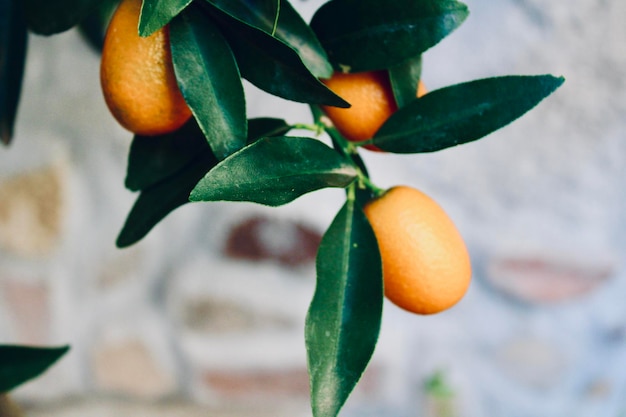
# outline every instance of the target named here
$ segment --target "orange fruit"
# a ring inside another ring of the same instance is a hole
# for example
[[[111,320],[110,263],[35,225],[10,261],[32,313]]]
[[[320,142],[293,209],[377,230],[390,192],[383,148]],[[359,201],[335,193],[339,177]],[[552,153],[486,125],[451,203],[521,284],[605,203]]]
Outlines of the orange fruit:
[[[372,227],[378,243],[382,261],[385,297],[403,309],[419,314],[434,314],[450,308],[462,299],[468,288],[471,280],[471,268],[470,259],[463,239],[451,220],[441,207],[431,198],[417,189],[405,186],[398,186],[390,189],[380,197],[372,200],[365,205],[364,212]]]
[[[348,140],[354,142],[360,142],[372,138],[376,132],[382,125],[398,108],[387,72],[383,71],[369,71],[371,72],[348,73],[335,72],[331,78],[322,81],[327,87],[350,103],[351,107],[347,109],[329,106],[321,106],[325,113],[340,133]],[[416,94],[418,98],[425,93],[424,84],[420,82]]]
[[[102,89],[107,106],[119,123],[131,132],[142,135],[158,135],[178,130],[191,116],[191,112],[180,91],[175,77],[169,44],[169,32],[167,26],[147,37],[139,37],[138,26],[142,0],[122,0],[112,17],[106,32],[102,54],[100,72]]]

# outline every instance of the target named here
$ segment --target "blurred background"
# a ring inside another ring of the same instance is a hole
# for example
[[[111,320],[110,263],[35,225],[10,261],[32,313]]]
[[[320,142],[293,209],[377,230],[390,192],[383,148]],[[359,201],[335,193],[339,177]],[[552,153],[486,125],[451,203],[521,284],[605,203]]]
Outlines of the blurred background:
[[[136,196],[123,187],[130,135],[113,122],[99,90],[99,57],[75,30],[51,38],[32,36],[14,144],[0,151],[0,343],[50,345],[71,343],[73,350],[45,375],[15,391],[14,398],[30,416],[310,416],[304,344],[304,318],[314,289],[316,245],[342,203],[342,191],[319,191],[284,207],[271,209],[247,203],[190,204],[174,212],[140,243],[123,251],[115,248],[114,241]],[[424,55],[423,80],[430,90],[473,79],[500,75],[549,73],[567,78],[562,88],[521,119],[479,141],[432,154],[403,156],[364,154],[374,181],[383,187],[404,183],[423,190],[442,204],[464,235],[473,259],[474,279],[468,296],[452,310],[433,317],[412,316],[386,303],[381,338],[370,367],[341,416],[430,417],[626,417],[626,158],[626,25],[626,3],[602,0],[541,1],[537,0],[467,0],[471,16],[459,29]],[[293,123],[310,121],[308,107],[275,99],[247,85],[249,116],[275,116]],[[307,20],[322,1],[292,0]]]

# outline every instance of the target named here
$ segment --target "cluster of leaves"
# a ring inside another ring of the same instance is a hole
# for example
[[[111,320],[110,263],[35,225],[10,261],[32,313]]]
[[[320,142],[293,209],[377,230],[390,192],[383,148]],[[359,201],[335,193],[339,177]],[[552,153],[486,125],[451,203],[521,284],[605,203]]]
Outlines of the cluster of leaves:
[[[455,0],[397,0],[391,3],[374,0],[331,0],[320,6],[310,23],[305,22],[288,0],[144,0],[138,31],[144,37],[168,24],[174,68],[179,86],[195,117],[175,133],[154,137],[135,136],[130,147],[126,187],[140,193],[117,240],[118,247],[126,247],[139,241],[169,213],[190,201],[246,201],[275,206],[288,203],[306,193],[326,187],[346,188],[346,201],[323,237],[317,256],[317,285],[305,324],[313,412],[316,417],[335,417],[364,372],[373,353],[379,334],[383,303],[382,266],[375,237],[362,209],[363,202],[372,197],[368,174],[356,147],[325,122],[320,105],[343,107],[351,105],[319,81],[337,71],[351,72],[387,70],[399,109],[367,143],[390,153],[427,153],[477,140],[515,120],[559,87],[564,80],[550,75],[493,77],[445,87],[417,99],[415,94],[420,77],[423,53],[454,31],[468,17],[467,5]],[[5,143],[10,139],[17,106],[28,30],[48,36],[78,25],[91,43],[100,48],[104,30],[118,0],[0,0],[0,132]],[[328,134],[332,147],[317,138],[287,136],[292,129],[304,127],[273,118],[247,119],[242,78],[271,95],[310,105],[315,122],[311,130]]]

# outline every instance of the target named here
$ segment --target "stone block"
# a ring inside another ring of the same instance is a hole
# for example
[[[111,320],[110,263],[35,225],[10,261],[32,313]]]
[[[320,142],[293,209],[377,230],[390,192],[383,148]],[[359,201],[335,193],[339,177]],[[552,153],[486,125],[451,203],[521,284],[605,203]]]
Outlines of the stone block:
[[[504,255],[496,255],[489,263],[486,273],[486,280],[490,285],[508,296],[524,302],[542,304],[551,304],[568,301],[583,297],[599,287],[615,274],[616,264],[612,257],[587,255],[580,253],[559,253],[547,251],[521,251],[517,253],[512,253]]]
[[[51,165],[42,167],[0,179],[0,248],[15,255],[26,257],[40,257],[50,255],[59,245],[62,235],[65,218],[67,183],[66,168],[60,162]]]

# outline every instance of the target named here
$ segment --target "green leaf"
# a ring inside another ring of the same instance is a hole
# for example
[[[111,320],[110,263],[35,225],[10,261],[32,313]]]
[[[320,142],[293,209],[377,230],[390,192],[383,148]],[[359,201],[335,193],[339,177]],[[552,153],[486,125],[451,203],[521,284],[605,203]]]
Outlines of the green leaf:
[[[73,27],[83,20],[92,10],[99,0],[22,0],[27,23],[30,29],[35,33],[43,35],[51,35],[65,31]]]
[[[283,42],[262,31],[231,18],[216,10],[208,9],[209,13],[217,19],[233,50],[242,76],[259,88],[271,94],[288,100],[305,103],[321,104],[339,107],[349,107],[348,103],[325,86],[306,66],[299,55],[290,47]]]
[[[200,154],[212,152],[196,122],[192,119],[180,129],[168,134],[157,136],[135,136],[131,145],[128,160],[128,166],[125,184],[127,188],[133,191],[143,190],[170,177],[185,168]],[[256,118],[248,120],[248,142],[252,142],[262,137],[277,136],[288,132],[291,128],[284,120],[272,118]]]
[[[211,4],[233,17],[246,24],[276,37],[295,50],[311,72],[318,77],[327,78],[332,75],[332,67],[329,62],[325,51],[313,31],[287,0],[206,0]]]
[[[0,140],[5,144],[9,144],[12,138],[20,96],[26,56],[27,42],[27,30],[22,11],[22,0],[0,0]]]
[[[0,345],[0,393],[5,393],[30,380],[37,377],[43,373],[69,350],[69,346],[49,348],[32,347],[12,345]]]
[[[328,54],[332,64],[338,69],[355,72],[389,68],[400,64],[410,58],[421,54],[456,29],[466,18],[469,12],[466,5],[454,0],[398,0],[391,2],[384,2],[377,0],[332,0],[320,7],[312,19],[311,25]]]
[[[210,152],[204,152],[183,168],[165,179],[143,190],[133,206],[117,239],[116,244],[119,248],[127,247],[137,242],[147,235],[154,227],[170,213],[179,207],[189,202],[189,194],[199,180],[218,162]]]
[[[247,131],[245,97],[237,65],[228,44],[214,23],[191,5],[170,23],[170,37],[173,61],[178,84],[185,99],[216,156],[222,159],[246,145]]]
[[[101,53],[103,46],[107,28],[113,14],[119,4],[119,0],[100,0],[96,5],[92,11],[79,23],[78,28],[80,32],[91,46],[97,51]]]
[[[473,81],[436,90],[411,103],[391,116],[374,136],[373,143],[385,151],[400,153],[411,153],[432,152],[479,139],[517,119],[554,91],[564,82],[564,78],[548,75],[537,76],[504,76]]]
[[[422,62],[421,55],[411,58],[399,65],[392,67],[388,70],[390,80],[395,98],[397,103],[400,108],[405,106],[416,99],[417,90],[421,75]]]
[[[180,129],[172,133],[158,136],[135,136],[131,145],[128,160],[128,166],[125,184],[127,188],[133,191],[144,189],[169,177],[184,168],[201,153],[208,153],[212,152],[197,124],[193,119]]]
[[[303,194],[326,187],[347,187],[357,176],[355,168],[336,152],[318,140],[298,137],[273,137],[258,140],[221,162],[200,181],[190,195],[191,201],[248,201],[273,206],[283,205],[294,200]]]
[[[166,25],[176,16],[190,4],[192,0],[143,0],[139,24],[139,32],[140,36],[149,36]]]
[[[323,238],[317,256],[317,283],[315,293],[307,314],[305,332],[311,388],[311,402],[314,417],[335,417],[358,382],[367,366],[374,351],[380,330],[383,302],[382,265],[375,236],[364,214],[354,201],[349,200],[338,214]]]
[[[255,142],[255,141],[264,137],[281,136],[287,133],[291,130],[291,126],[281,119],[273,118],[255,118],[248,120],[248,144]]]

